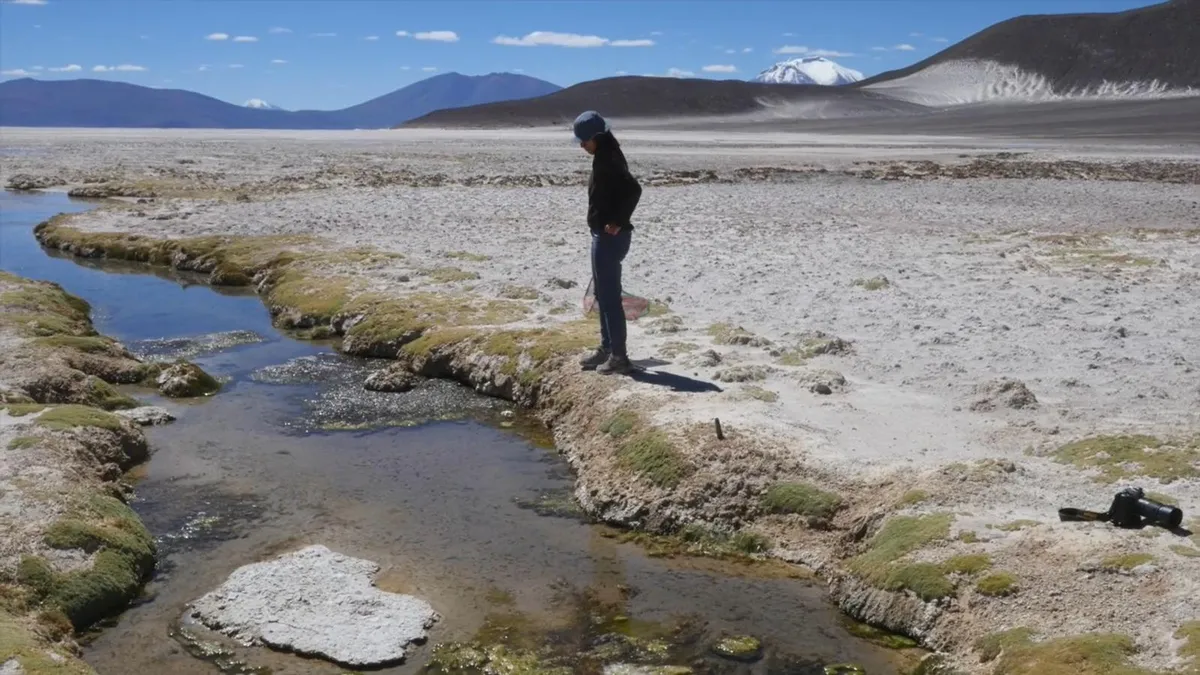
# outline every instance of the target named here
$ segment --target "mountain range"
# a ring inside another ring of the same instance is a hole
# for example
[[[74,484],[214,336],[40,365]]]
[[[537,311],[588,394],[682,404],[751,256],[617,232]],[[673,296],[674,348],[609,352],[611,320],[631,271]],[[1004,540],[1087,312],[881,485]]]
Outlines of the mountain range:
[[[1024,102],[1054,100],[1084,95],[1124,98],[1200,92],[1200,0],[1173,0],[1124,12],[1022,16],[997,23],[913,65],[840,86],[787,85],[694,79],[667,81],[663,78],[611,78],[582,83],[543,97],[438,111],[405,123],[405,127],[479,127],[559,125],[568,122],[580,110],[592,108],[612,117],[675,119],[754,114],[775,119],[805,117],[809,119],[857,118],[929,113],[956,104],[995,101]]]
[[[0,83],[0,126],[56,127],[328,129],[387,128],[436,110],[546,95],[561,89],[555,84],[524,75],[504,73],[475,76],[448,73],[428,78],[384,95],[344,109],[329,111],[306,110],[284,111],[256,98],[240,106],[187,90],[151,88],[127,83],[88,79],[46,81],[24,78]]]
[[[194,92],[88,79],[47,81],[25,78],[0,83],[0,126],[316,129],[387,128],[397,126],[489,128],[564,124],[588,108],[619,118],[701,118],[753,114],[827,119],[841,117],[861,118],[923,113],[959,104],[997,100],[1025,102],[1098,95],[1110,98],[1155,96],[1189,90],[1200,92],[1200,0],[1173,0],[1124,12],[1020,16],[997,23],[911,66],[862,79],[862,74],[820,56],[779,62],[750,81],[624,76],[588,81],[565,88],[531,77],[509,73],[469,76],[453,73],[435,76],[346,109],[285,111],[255,98],[240,106]]]

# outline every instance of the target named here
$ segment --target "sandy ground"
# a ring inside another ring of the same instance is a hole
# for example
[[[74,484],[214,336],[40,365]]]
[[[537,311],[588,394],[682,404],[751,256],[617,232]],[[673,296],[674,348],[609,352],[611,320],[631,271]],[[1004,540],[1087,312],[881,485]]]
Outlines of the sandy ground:
[[[670,317],[631,323],[631,357],[667,363],[656,369],[718,383],[722,393],[681,393],[630,380],[615,394],[663,400],[657,422],[712,421],[769,437],[802,461],[854,483],[925,489],[929,499],[899,511],[956,513],[952,532],[974,531],[984,547],[946,542],[916,556],[936,561],[961,552],[987,551],[1001,568],[1020,573],[1032,590],[1008,599],[976,597],[947,611],[946,630],[969,636],[1027,624],[1050,636],[1096,631],[1127,632],[1139,642],[1138,662],[1164,668],[1175,660],[1172,630],[1200,615],[1200,559],[1172,552],[1189,539],[1057,522],[1059,506],[1104,510],[1118,486],[1046,457],[1055,448],[1078,437],[1131,432],[1186,439],[1200,433],[1200,195],[1197,185],[1141,181],[1010,179],[869,180],[836,173],[859,162],[904,159],[954,160],[1000,149],[1031,153],[1021,159],[1200,158],[1196,146],[1115,148],[1100,145],[938,138],[823,137],[643,132],[624,138],[635,174],[670,173],[676,179],[646,189],[625,271],[627,291],[670,303]],[[182,170],[230,189],[291,175],[287,193],[261,189],[249,200],[165,200],[77,219],[73,226],[172,237],[202,234],[318,234],[348,247],[371,244],[406,256],[359,272],[380,288],[413,289],[420,269],[453,266],[481,276],[461,285],[494,296],[515,285],[538,290],[534,323],[576,318],[589,273],[582,184],[531,188],[587,170],[587,158],[564,137],[528,131],[494,140],[483,134],[415,131],[383,133],[41,131],[5,129],[3,174],[63,175],[70,184],[104,172],[131,179]],[[831,170],[767,180],[687,184],[683,172],[766,166]],[[980,389],[998,378],[1016,378],[1035,395],[1036,405],[988,407]],[[1200,506],[1200,481],[1129,481],[1176,498],[1190,519]],[[784,356],[818,332],[846,340],[850,348],[793,365]],[[1130,552],[1149,552],[1157,561],[1133,574],[1095,572],[1095,560]],[[709,328],[724,323],[741,327],[770,344],[722,345]],[[995,459],[1006,468],[995,476],[964,475],[960,464]],[[943,637],[970,672],[985,672],[958,640]],[[412,174],[364,184],[364,169]],[[828,553],[794,550],[791,557],[820,565]],[[1040,524],[1011,533],[994,527],[1025,518]],[[440,175],[438,187],[420,187],[419,176]],[[810,390],[817,381],[833,385],[828,396]]]

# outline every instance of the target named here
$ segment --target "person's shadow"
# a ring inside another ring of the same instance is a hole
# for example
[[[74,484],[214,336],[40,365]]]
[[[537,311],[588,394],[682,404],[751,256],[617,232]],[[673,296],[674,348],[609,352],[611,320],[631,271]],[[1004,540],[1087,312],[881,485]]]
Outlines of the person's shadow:
[[[720,387],[713,383],[662,371],[652,371],[647,368],[658,366],[668,365],[668,362],[655,359],[647,359],[634,362],[636,369],[629,373],[629,377],[636,381],[657,386],[665,387],[677,392],[694,393],[717,392],[723,391]]]

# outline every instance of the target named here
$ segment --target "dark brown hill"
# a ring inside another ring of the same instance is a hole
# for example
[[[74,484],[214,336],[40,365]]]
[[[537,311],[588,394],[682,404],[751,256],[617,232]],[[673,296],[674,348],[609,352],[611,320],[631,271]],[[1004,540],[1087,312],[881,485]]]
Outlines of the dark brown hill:
[[[921,106],[896,101],[876,92],[810,85],[768,84],[729,80],[683,79],[663,77],[623,76],[584,82],[545,96],[519,101],[508,101],[454,109],[439,110],[402,124],[402,127],[442,127],[493,128],[563,124],[568,123],[584,110],[595,109],[607,116],[625,118],[644,118],[678,116],[719,116],[763,110],[763,103],[778,104],[802,101],[834,101],[850,103],[862,114],[884,114],[916,109]]]
[[[1045,77],[1056,91],[1061,93],[1093,87],[1105,82],[1157,82],[1173,87],[1200,87],[1200,0],[1174,0],[1168,2],[1117,13],[1038,15],[1019,16],[996,24],[912,66],[874,76],[848,86],[857,88],[904,77],[936,64],[963,59],[984,59],[1017,66],[1025,71]]]

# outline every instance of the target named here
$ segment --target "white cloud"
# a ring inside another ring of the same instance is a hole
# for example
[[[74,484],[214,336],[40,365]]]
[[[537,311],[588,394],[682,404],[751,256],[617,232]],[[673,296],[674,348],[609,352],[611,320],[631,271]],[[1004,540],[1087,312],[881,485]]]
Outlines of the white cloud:
[[[271,27],[268,32],[271,34],[289,34],[293,32],[291,29],[284,27]]]
[[[228,67],[231,69],[239,69],[244,68],[244,64],[238,64],[234,63],[236,64],[230,64]]]
[[[667,77],[685,78],[694,76],[693,72],[684,70],[677,68],[670,68],[667,72]]]
[[[459,36],[453,31],[446,31],[431,31],[414,33],[413,37],[418,40],[427,41],[447,42],[450,43],[459,41]]]
[[[524,47],[551,46],[571,48],[594,48],[607,46],[616,47],[649,47],[655,45],[655,41],[648,39],[624,39],[610,40],[601,36],[547,31],[534,31],[522,37],[513,37],[502,35],[493,38],[492,43],[505,46],[520,46]]]
[[[422,68],[422,71],[427,72],[435,72],[439,69],[436,67],[428,66]]]
[[[664,32],[658,31],[653,31],[649,33],[652,36],[662,36]]]
[[[729,54],[733,54],[737,53],[737,50],[733,49],[726,49],[725,48],[724,53]]]
[[[522,74],[525,72],[524,69],[513,69],[512,73]]]
[[[492,42],[499,45],[532,47],[539,46],[551,46],[575,48],[585,48],[602,47],[610,42],[605,38],[593,35],[586,35],[545,31],[535,31],[518,38],[500,35],[494,38]]]
[[[199,66],[197,70],[201,72],[204,72],[209,70],[210,66],[206,64],[203,64]]]
[[[871,48],[872,51],[877,51],[881,52],[888,51],[888,47],[876,46]]]
[[[411,66],[406,66],[401,66],[400,69],[404,71],[407,71],[411,69]]]
[[[54,67],[48,68],[52,72],[79,72],[83,70],[82,66],[75,64],[70,64],[65,66],[56,68]]]
[[[893,49],[899,51],[914,51],[915,47],[910,44],[903,43],[903,44],[894,45]]]
[[[33,75],[33,72],[18,68],[19,69],[4,70],[0,71],[0,75],[18,77],[28,77]]]
[[[254,36],[237,36],[233,38],[233,42],[245,43],[249,43],[258,42],[258,38]]]
[[[44,70],[43,66],[37,65],[39,66],[33,66],[32,65],[31,70],[35,71],[39,71]]]
[[[790,32],[786,32],[782,34],[782,36],[787,37],[793,37],[794,35],[794,33]]]
[[[752,47],[746,47],[742,49],[743,54],[744,53],[750,53],[754,50],[753,49]]]
[[[92,68],[93,72],[101,73],[108,72],[143,72],[149,69],[141,65],[124,64],[115,66],[97,65]]]
[[[368,36],[364,37],[364,40],[369,41],[377,41],[379,40],[379,36],[375,35],[370,35],[372,36]]]
[[[8,4],[27,5],[44,5],[48,4],[46,0],[7,0]]]
[[[819,57],[827,57],[834,58],[855,56],[851,53],[824,49],[813,49],[805,46],[791,45],[786,45],[773,50],[775,54],[789,54]]]
[[[274,59],[270,62],[273,64],[277,64],[278,65],[283,64],[287,64],[288,62],[287,60],[281,59]]]
[[[337,37],[337,33],[331,32],[323,32],[319,33],[312,33],[312,37],[326,38],[327,37]]]
[[[946,43],[950,41],[947,38],[943,37],[935,37],[930,39],[936,43]]]
[[[716,64],[712,65],[707,65],[701,68],[703,72],[714,73],[733,73],[737,72],[737,68],[733,65],[727,65]]]
[[[211,33],[205,37],[206,40],[215,41],[223,41],[228,40],[230,36],[226,33]]]
[[[402,38],[411,36],[409,32],[405,30],[400,30],[395,32],[395,35]]]
[[[923,37],[924,34],[920,32],[913,32],[909,33],[910,37]]]
[[[617,76],[624,76],[629,74],[625,71],[623,70],[619,70],[615,72],[616,77]]]

